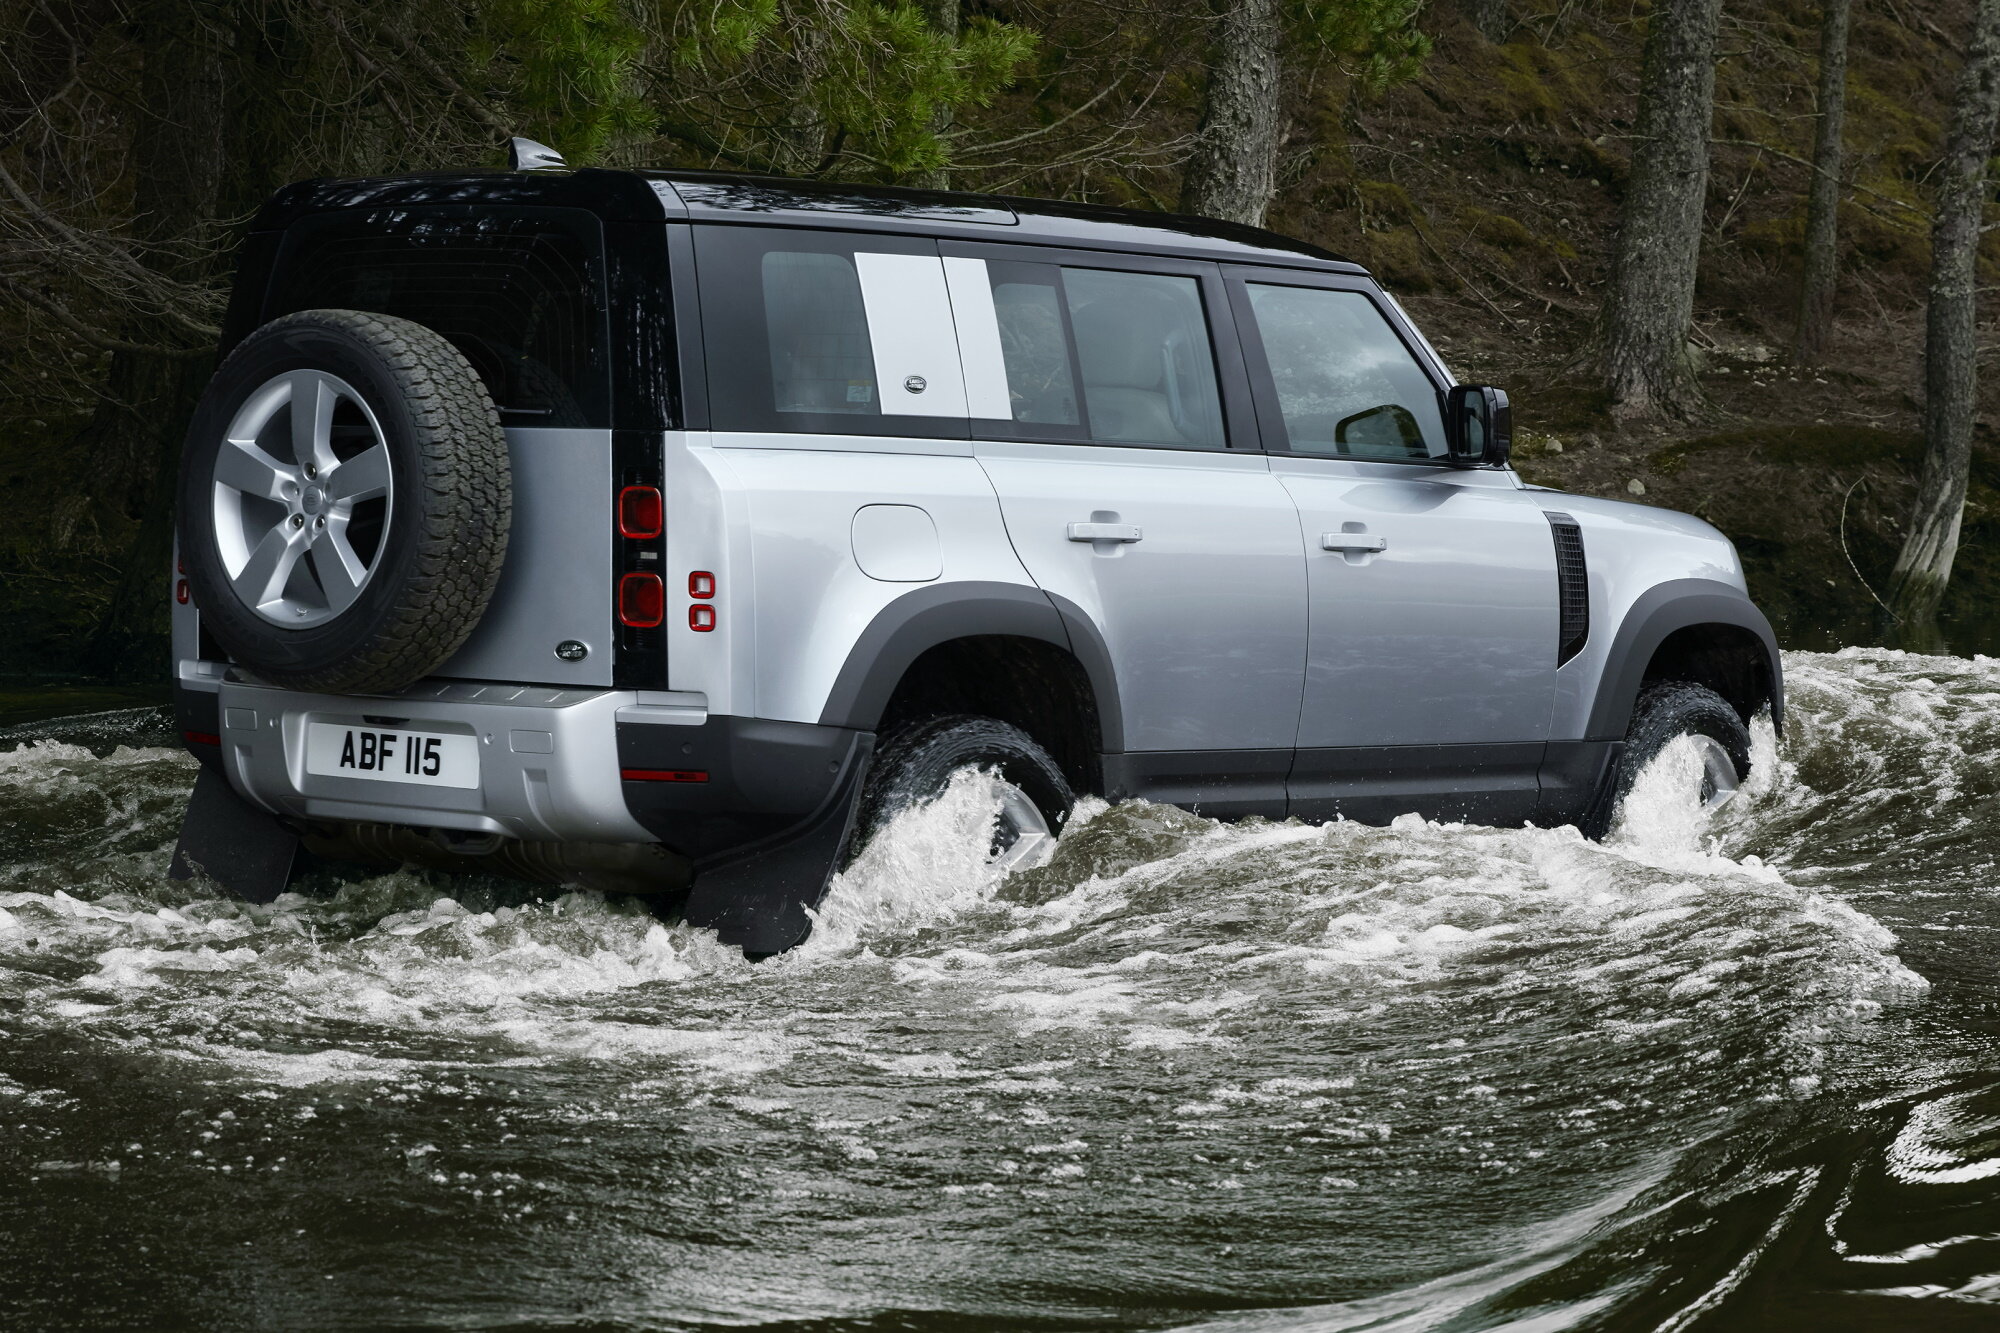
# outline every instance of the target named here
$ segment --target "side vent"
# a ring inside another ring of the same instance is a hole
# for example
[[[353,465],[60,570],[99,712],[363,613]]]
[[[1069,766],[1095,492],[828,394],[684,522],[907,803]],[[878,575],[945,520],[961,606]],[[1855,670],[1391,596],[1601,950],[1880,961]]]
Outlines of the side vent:
[[[1545,510],[1545,516],[1551,525],[1556,555],[1560,621],[1557,663],[1559,667],[1569,661],[1582,649],[1589,636],[1589,596],[1585,550],[1580,528],[1571,515]]]

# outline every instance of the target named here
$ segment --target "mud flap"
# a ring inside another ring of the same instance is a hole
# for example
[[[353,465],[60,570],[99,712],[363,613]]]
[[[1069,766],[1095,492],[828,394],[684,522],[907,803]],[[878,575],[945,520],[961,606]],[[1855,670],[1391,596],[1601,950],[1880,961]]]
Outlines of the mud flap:
[[[819,905],[838,866],[858,810],[861,779],[867,768],[865,749],[858,762],[849,763],[834,791],[812,816],[780,837],[696,865],[694,881],[682,911],[682,919],[689,925],[715,929],[722,943],[740,946],[752,959],[779,953],[802,942],[812,930],[807,909]]]
[[[275,899],[288,886],[299,844],[298,837],[270,815],[246,803],[218,769],[204,763],[196,782],[168,873],[171,879],[186,881],[205,875],[234,895],[250,902],[265,903]]]

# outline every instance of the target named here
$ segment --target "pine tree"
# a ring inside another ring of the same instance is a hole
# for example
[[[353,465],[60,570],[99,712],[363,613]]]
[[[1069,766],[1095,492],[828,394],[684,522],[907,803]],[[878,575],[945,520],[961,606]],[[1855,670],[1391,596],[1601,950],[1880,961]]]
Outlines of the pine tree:
[[[1947,587],[1958,547],[1970,469],[1972,434],[1976,409],[1976,262],[1987,191],[1988,165],[2000,116],[2000,0],[1979,0],[1965,60],[1961,69],[1940,167],[1931,235],[1932,253],[1925,349],[1924,455],[1918,493],[1892,577],[1888,603],[1898,622],[1896,637],[1912,648],[1940,649],[1936,615]]]
[[[1422,0],[1222,0],[1194,149],[1185,168],[1180,205],[1183,212],[1261,226],[1276,189],[1279,147],[1283,138],[1286,46],[1329,53],[1365,87],[1379,89],[1415,76],[1430,49],[1429,39],[1415,26]]]
[[[1605,372],[1613,408],[1629,415],[1687,415],[1699,399],[1688,350],[1707,183],[1717,37],[1722,0],[1660,0],[1653,8],[1644,54],[1636,143],[1622,214],[1614,276],[1605,310]]]
[[[1838,223],[1844,155],[1845,86],[1848,36],[1851,0],[1824,0],[1821,31],[1818,107],[1811,179],[1809,183],[1804,266],[1793,355],[1796,364],[1810,366],[1818,363],[1832,316],[1838,278]]]
[[[885,4],[839,0],[726,0],[683,5],[672,17],[674,68],[657,81],[666,131],[723,161],[784,174],[868,177],[897,183],[938,184],[951,166],[950,128],[959,109],[985,105],[1008,84],[1036,47],[1032,32],[982,15],[962,18],[954,0]]]

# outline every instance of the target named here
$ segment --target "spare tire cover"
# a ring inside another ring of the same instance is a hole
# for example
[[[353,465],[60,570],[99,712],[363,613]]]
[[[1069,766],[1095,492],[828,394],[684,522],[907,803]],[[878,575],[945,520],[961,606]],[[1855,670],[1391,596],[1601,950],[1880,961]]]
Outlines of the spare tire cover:
[[[178,526],[181,554],[202,625],[242,668],[275,685],[326,692],[391,692],[429,675],[464,643],[486,609],[505,556],[513,505],[508,450],[494,402],[466,358],[440,334],[404,319],[352,310],[319,309],[294,313],[268,323],[244,339],[216,372],[198,405],[182,456]]]

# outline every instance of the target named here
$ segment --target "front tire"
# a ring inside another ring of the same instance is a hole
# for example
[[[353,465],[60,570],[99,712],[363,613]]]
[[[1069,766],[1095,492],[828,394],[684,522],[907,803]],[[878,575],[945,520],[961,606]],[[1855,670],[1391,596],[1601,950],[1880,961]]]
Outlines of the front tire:
[[[1052,851],[1054,839],[1077,800],[1062,772],[1044,749],[1018,727],[995,719],[971,715],[950,715],[927,719],[895,730],[876,751],[862,794],[850,855],[869,844],[899,812],[941,796],[955,773],[967,767],[994,771],[1002,781],[1002,808],[992,850],[992,863],[1005,873],[1038,865]]]
[[[1636,701],[1616,771],[1599,802],[1586,831],[1594,838],[1604,837],[1639,776],[1667,745],[1685,735],[1695,738],[1703,763],[1696,797],[1704,808],[1715,809],[1731,800],[1750,772],[1750,735],[1747,727],[1734,708],[1711,688],[1686,682],[1661,682],[1645,687]]]

